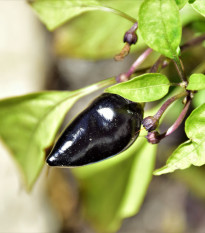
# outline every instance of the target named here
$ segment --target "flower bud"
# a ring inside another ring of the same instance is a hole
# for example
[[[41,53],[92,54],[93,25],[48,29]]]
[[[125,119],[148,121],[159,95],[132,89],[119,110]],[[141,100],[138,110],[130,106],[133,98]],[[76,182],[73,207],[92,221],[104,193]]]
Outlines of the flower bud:
[[[158,119],[157,119],[153,116],[149,116],[145,118],[144,118],[142,122],[142,124],[147,131],[150,132],[154,130],[158,127],[158,123],[159,123]]]
[[[124,38],[124,42],[130,44],[128,45],[136,44],[136,43],[138,39],[137,35],[135,31],[131,31],[129,30],[125,33]]]
[[[154,144],[158,144],[163,137],[165,135],[161,135],[156,131],[152,131],[154,132],[148,132],[148,135],[146,137],[149,143]]]

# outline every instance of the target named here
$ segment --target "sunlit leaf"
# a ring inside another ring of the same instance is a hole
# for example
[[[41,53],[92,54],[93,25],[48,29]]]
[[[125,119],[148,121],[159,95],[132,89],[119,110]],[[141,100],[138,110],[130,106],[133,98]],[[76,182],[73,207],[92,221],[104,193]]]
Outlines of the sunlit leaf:
[[[205,75],[203,74],[192,74],[189,79],[189,83],[187,87],[188,90],[200,90],[205,89]]]
[[[199,13],[205,17],[205,1],[203,0],[196,0],[191,4],[194,9],[195,10]]]
[[[96,0],[62,0],[58,1],[54,0],[37,0],[33,1],[30,1],[30,3],[33,8],[43,22],[44,22],[48,29],[52,30],[69,20],[87,11],[95,10],[95,7],[100,5],[98,1]]]
[[[86,218],[93,223],[96,229],[105,232],[115,232],[119,227],[123,218],[131,216],[137,213],[143,201],[146,190],[151,178],[155,159],[156,146],[148,145],[145,139],[141,137],[137,139],[135,143],[127,150],[117,156],[95,164],[79,168],[72,169],[75,175],[79,179],[83,201],[83,207]]]
[[[98,11],[94,11],[85,14],[72,20],[72,21],[56,30],[54,36],[54,46],[56,53],[60,56],[70,56],[79,58],[94,59],[98,59],[114,57],[114,55],[119,53],[124,46],[123,39],[124,34],[133,24],[121,17],[105,12]],[[106,1],[106,5],[108,4],[113,7],[120,10],[124,10],[128,14],[137,18],[140,2],[136,1]],[[136,46],[131,47],[131,52],[134,50],[138,50],[142,45],[145,46],[145,45],[140,36]]]
[[[196,142],[199,143],[204,140],[205,142],[205,103],[204,103],[193,111],[192,112],[188,118],[185,123],[185,131],[187,135],[191,140]],[[204,154],[205,156],[205,153]]]
[[[139,11],[139,28],[142,36],[147,45],[158,52],[170,58],[174,58],[177,54],[176,52],[181,40],[181,34],[182,28],[179,15],[179,10],[174,0],[145,0],[142,4]]]
[[[198,92],[194,95],[193,102],[194,106],[197,107],[201,105],[205,102],[205,90],[202,90]]]
[[[152,177],[152,172],[154,168],[156,151],[157,147],[156,145],[153,145],[146,142],[144,146],[137,155],[136,155],[131,168],[130,173],[129,179],[127,185],[122,202],[120,210],[120,215],[125,218],[130,217],[136,214],[140,209],[142,203],[146,194],[147,189]]]
[[[173,153],[169,158],[167,161],[165,166],[161,168],[156,170],[153,174],[158,175],[175,171],[177,169],[184,169],[190,167],[191,165],[200,166],[201,166],[205,164],[205,152],[204,154],[205,148],[205,104],[203,104],[193,111],[186,121],[185,124],[185,130],[187,135],[191,140],[188,141],[180,145]]]
[[[166,95],[168,92],[170,84],[169,81],[166,76],[156,73],[149,73],[139,76],[138,76],[126,82],[121,83],[110,87],[106,89],[106,92],[117,94],[132,101],[137,102],[145,102],[154,101],[159,99]]]
[[[155,175],[159,175],[167,173],[173,172],[178,169],[185,169],[191,166],[191,165],[200,166],[204,164],[205,164],[205,153],[204,155],[205,147],[205,139],[200,143],[198,144],[194,142],[188,141],[180,145],[173,153],[169,158],[166,163],[166,165],[159,169],[155,170],[153,174]]]
[[[68,92],[69,91],[61,92],[62,91],[36,93],[23,96],[6,99],[0,101],[0,117],[1,121],[0,128],[0,138],[4,141],[17,163],[22,173],[27,189],[31,189],[31,188],[38,176],[44,164],[46,154],[45,150],[52,145],[56,134],[67,112],[79,98],[109,84],[112,80],[110,79],[87,87],[76,91]]]
[[[183,8],[188,1],[189,0],[175,0],[176,4],[178,5],[179,9]]]

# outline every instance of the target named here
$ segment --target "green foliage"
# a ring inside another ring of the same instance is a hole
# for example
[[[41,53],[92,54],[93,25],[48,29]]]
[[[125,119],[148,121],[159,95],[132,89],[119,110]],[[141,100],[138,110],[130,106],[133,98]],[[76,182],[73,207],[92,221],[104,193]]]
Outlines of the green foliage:
[[[36,12],[40,18],[45,24],[49,30],[53,30],[67,21],[87,11],[95,10],[95,6],[96,7],[100,5],[98,1],[94,0],[77,0],[79,1],[73,0],[68,0],[70,1],[64,0],[57,1],[55,0],[37,0],[35,1],[30,3],[33,8]]]
[[[185,131],[189,139],[191,139],[192,142],[195,142],[199,144],[205,140],[205,103],[204,103],[193,111],[190,115],[186,121],[185,126]]]
[[[205,75],[201,74],[192,74],[189,79],[189,83],[187,87],[188,90],[200,90],[205,89]]]
[[[45,161],[45,148],[52,145],[56,133],[61,124],[64,117],[67,111],[76,100],[75,94],[70,103],[64,101],[72,94],[68,92],[46,92],[40,93],[32,94],[16,98],[7,99],[0,101],[0,116],[1,120],[0,135],[12,153],[13,156],[20,168],[23,174],[27,188],[30,189],[35,181]],[[59,116],[57,121],[56,118],[57,114]]]
[[[179,10],[174,0],[145,0],[142,4],[139,11],[139,28],[142,36],[146,44],[153,49],[170,58],[174,58],[177,54],[177,49],[180,43],[181,39],[181,33],[182,29],[179,14]]]
[[[196,108],[197,107],[203,104],[205,99],[205,90],[202,90],[200,91],[194,95],[193,104]]]
[[[205,1],[203,0],[195,0],[192,4],[192,6],[194,9],[195,10],[203,16],[205,17]]]
[[[111,58],[121,50],[124,45],[122,40],[124,32],[130,28],[132,24],[128,21],[123,18],[110,13],[108,12],[94,11],[82,15],[81,17],[77,17],[67,24],[55,31],[55,49],[57,54],[61,56],[70,56],[79,58],[94,59]],[[126,9],[126,13],[134,17],[137,17],[137,13],[139,6],[139,1],[107,1],[106,5],[108,4],[117,9],[121,10]],[[141,48],[144,44],[140,37],[137,43],[138,46],[132,48],[132,51]]]
[[[103,232],[113,232],[118,229],[123,218],[129,217],[138,212],[144,198],[145,193],[151,179],[155,161],[156,146],[147,144],[145,138],[138,138],[138,140],[127,150],[116,156],[98,163],[87,166],[72,169],[75,175],[78,179],[83,193],[83,207],[85,216],[94,224],[95,228]]]
[[[184,7],[188,0],[175,0],[175,1],[179,8],[180,9]]]
[[[205,147],[205,103],[194,110],[191,114],[186,121],[185,127],[185,131],[190,140],[187,141],[179,146],[173,153],[169,158],[165,166],[161,168],[156,170],[153,175],[159,175],[175,171],[177,169],[184,169],[190,167],[192,164],[196,166],[201,166],[205,164],[205,153],[204,155]]]
[[[49,30],[58,29],[53,33],[55,49],[59,55],[93,59],[99,59],[111,57],[120,52],[124,45],[122,41],[123,34],[132,26],[128,20],[135,23],[135,18],[139,18],[139,31],[137,31],[139,39],[136,47],[132,46],[132,50],[140,49],[144,46],[144,42],[151,48],[161,54],[178,62],[178,69],[182,70],[178,55],[181,39],[182,25],[188,24],[187,31],[190,26],[194,27],[194,23],[199,22],[197,32],[203,32],[204,22],[201,16],[205,16],[205,0],[188,0],[174,0],[115,1],[103,0],[35,0],[30,3],[36,13]],[[83,209],[86,217],[100,232],[112,232],[118,229],[123,218],[132,216],[138,212],[142,203],[153,172],[156,152],[156,145],[148,144],[144,137],[140,136],[134,144],[125,151],[118,155],[102,162],[79,168],[71,169],[79,182],[83,200]],[[67,112],[79,98],[99,89],[115,83],[115,77],[82,89],[70,92],[45,92],[7,99],[0,101],[0,136],[12,154],[23,175],[27,189],[31,189],[44,164],[46,151],[52,144]],[[193,105],[197,107],[186,120],[185,131],[189,140],[181,144],[168,159],[165,166],[155,171],[154,175],[159,175],[187,168],[192,165],[200,166],[205,164],[205,102],[205,79],[203,66],[199,65],[201,70],[193,72],[189,79],[187,90],[200,91],[194,95]],[[137,102],[149,102],[161,99],[168,93],[171,84],[165,75],[158,73],[147,73],[133,78],[129,81],[114,85],[106,89],[107,92],[118,94],[130,100]],[[182,104],[170,108],[176,113],[170,114],[169,120],[172,121]],[[157,112],[156,107],[149,116]],[[165,103],[161,100],[160,104]]]
[[[85,88],[70,92],[66,91],[46,92],[31,94],[23,96],[6,99],[0,101],[0,117],[1,121],[0,130],[0,136],[8,147],[22,172],[27,189],[31,189],[41,170],[44,164],[46,153],[45,149],[51,146],[58,130],[67,112],[78,99],[93,91],[97,90],[101,87],[106,86],[111,80],[104,81]]]
[[[132,101],[137,102],[148,102],[157,100],[163,97],[168,93],[169,87],[170,86],[169,81],[166,76],[156,73],[149,73],[134,78],[129,81],[118,84],[117,84],[106,89],[106,91],[112,93],[117,94]]]

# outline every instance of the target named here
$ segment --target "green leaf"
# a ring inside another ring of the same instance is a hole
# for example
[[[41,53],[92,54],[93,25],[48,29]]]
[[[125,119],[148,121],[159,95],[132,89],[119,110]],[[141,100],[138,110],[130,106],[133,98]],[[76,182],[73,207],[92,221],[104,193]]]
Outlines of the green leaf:
[[[202,90],[198,92],[194,95],[193,102],[194,106],[197,107],[201,105],[205,102],[205,90]]]
[[[85,215],[98,231],[107,232],[114,232],[119,228],[123,218],[132,216],[137,213],[143,201],[146,190],[151,178],[155,160],[156,146],[147,144],[146,139],[142,137],[137,139],[135,143],[127,150],[116,156],[96,164],[91,165],[79,168],[74,168],[72,170],[79,181],[83,202],[83,207]]]
[[[200,90],[205,89],[205,75],[203,74],[192,74],[189,79],[189,83],[187,87],[188,90]]]
[[[157,147],[156,145],[153,145],[146,142],[144,146],[136,156],[133,162],[130,172],[130,174],[126,189],[124,195],[121,206],[120,211],[121,216],[125,218],[133,216],[137,213],[139,212],[142,203],[146,194],[147,189],[152,177],[152,172],[154,168],[156,151]]]
[[[54,47],[57,55],[62,56],[91,59],[95,59],[110,58],[119,53],[124,45],[122,38],[124,34],[132,25],[130,22],[121,17],[105,12],[98,11],[94,11],[82,15],[82,16],[74,18],[72,21],[55,31],[54,38]],[[137,14],[139,6],[140,5],[138,1],[106,1],[106,5],[108,4],[112,7],[119,10],[126,11],[126,13],[137,18]],[[135,50],[139,50],[142,45],[145,46],[143,42],[139,35],[139,39],[137,43],[138,46],[133,47],[131,51]]]
[[[205,147],[205,140],[202,141],[202,142],[198,144],[194,142],[188,141],[180,145],[173,153],[169,158],[167,161],[165,166],[159,169],[155,170],[153,174],[155,175],[159,175],[167,173],[170,173],[178,169],[185,169],[191,166],[192,164],[196,166],[200,166],[204,164],[205,164],[205,153],[204,155]]]
[[[121,83],[110,87],[104,91],[116,94],[117,94],[132,101],[137,102],[148,102],[157,100],[161,98],[167,94],[169,89],[170,84],[169,81],[166,76],[156,73],[147,73],[149,74],[144,74],[140,76],[138,76],[126,82]]]
[[[197,20],[191,23],[191,26],[195,33],[204,33],[205,31],[205,19],[204,18],[200,20]]]
[[[173,153],[169,158],[167,161],[165,166],[161,168],[156,170],[153,175],[159,175],[175,171],[177,169],[184,169],[190,167],[191,165],[200,166],[204,165],[205,163],[205,152],[204,154],[205,148],[205,103],[193,111],[187,119],[185,123],[185,130],[187,135],[191,140],[188,141],[180,145]]]
[[[32,7],[38,15],[40,18],[45,24],[49,30],[52,30],[61,25],[67,21],[87,11],[96,10],[96,6],[100,5],[98,1],[94,0],[62,0],[58,1],[54,0],[35,0],[37,1],[33,1],[30,3]]]
[[[185,123],[185,131],[188,137],[193,141],[199,143],[204,140],[205,140],[205,103],[203,104],[194,110],[192,112],[188,118]]]
[[[139,11],[139,28],[142,36],[146,44],[153,49],[162,54],[168,57],[173,59],[177,54],[177,49],[180,43],[181,39],[181,34],[182,28],[179,15],[179,10],[174,0],[145,0],[142,4]]]
[[[28,190],[31,189],[41,170],[44,164],[46,154],[45,150],[52,145],[56,134],[67,112],[78,99],[92,92],[97,90],[101,87],[107,86],[111,80],[111,79],[87,87],[76,91],[68,92],[69,91],[61,92],[54,91],[48,92],[36,93],[23,96],[6,99],[0,101],[0,117],[1,121],[0,128],[0,137],[5,143],[11,152],[21,171],[24,179],[24,182]]]
[[[188,1],[189,0],[175,0],[176,4],[178,5],[179,9],[183,8]]]
[[[195,0],[197,1],[193,1],[195,2],[190,5],[195,9],[193,10],[195,10],[199,13],[205,17],[205,1],[203,0]]]

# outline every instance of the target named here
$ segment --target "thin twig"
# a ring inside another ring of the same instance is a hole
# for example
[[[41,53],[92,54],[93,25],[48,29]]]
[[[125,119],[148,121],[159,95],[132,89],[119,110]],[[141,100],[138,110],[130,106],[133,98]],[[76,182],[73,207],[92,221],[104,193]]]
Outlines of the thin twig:
[[[128,71],[128,72],[120,74],[121,75],[116,76],[116,81],[120,83],[121,82],[127,81],[129,80],[131,75],[136,71],[140,64],[144,63],[143,62],[149,55],[153,50],[150,48],[149,48],[145,50],[137,59],[132,65]]]
[[[129,78],[135,71],[143,62],[149,55],[153,50],[150,48],[149,48],[145,50],[137,59],[132,65],[126,74],[127,77]]]
[[[174,123],[167,131],[165,134],[165,137],[173,133],[180,125],[184,119],[186,115],[190,105],[191,101],[191,99],[189,99],[186,104],[181,113],[177,119]]]
[[[154,130],[158,127],[160,118],[161,118],[164,113],[171,104],[175,101],[183,97],[188,95],[188,92],[183,92],[178,94],[174,96],[173,96],[167,100],[165,102],[154,116],[149,116],[143,119],[142,123],[145,129],[149,132],[153,131]],[[158,133],[157,135],[159,135]]]
[[[175,56],[173,60],[174,62],[174,64],[176,68],[180,78],[181,78],[182,81],[187,81],[187,80],[183,67],[185,66],[182,65],[182,61],[180,60],[178,56]]]
[[[165,102],[154,116],[155,118],[159,120],[168,107],[175,101],[185,96],[187,96],[188,93],[187,92],[183,92],[178,94],[174,96],[173,96],[167,100]]]
[[[161,55],[151,68],[150,71],[150,73],[155,73],[159,70],[161,69],[163,61],[166,59],[163,55]]]
[[[158,72],[161,67],[162,69],[168,66],[170,61],[168,61],[166,57],[164,57],[161,55],[152,67],[151,66],[150,73]],[[202,35],[191,40],[187,42],[181,46],[180,47],[181,52],[183,52],[191,47],[196,46],[201,43],[205,40],[205,34]]]

